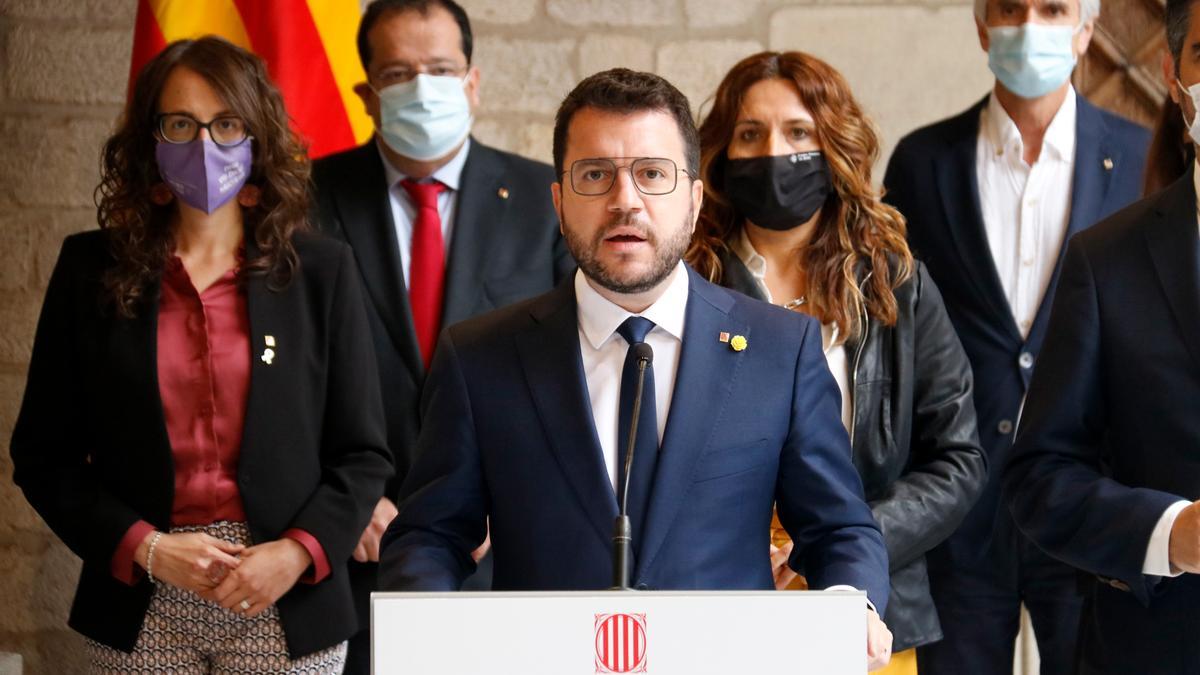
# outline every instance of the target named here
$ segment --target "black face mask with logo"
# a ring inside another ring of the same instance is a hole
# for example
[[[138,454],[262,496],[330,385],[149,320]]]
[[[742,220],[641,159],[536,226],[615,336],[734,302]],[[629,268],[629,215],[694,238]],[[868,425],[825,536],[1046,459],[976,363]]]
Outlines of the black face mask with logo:
[[[780,231],[792,229],[808,222],[824,204],[832,188],[827,164],[821,151],[792,154],[728,160],[725,169],[724,188],[735,209],[755,225],[768,229]]]

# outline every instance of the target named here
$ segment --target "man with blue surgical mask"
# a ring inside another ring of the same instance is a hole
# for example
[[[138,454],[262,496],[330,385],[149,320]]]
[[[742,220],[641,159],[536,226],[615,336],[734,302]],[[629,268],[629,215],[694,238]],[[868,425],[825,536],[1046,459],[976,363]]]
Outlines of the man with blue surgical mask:
[[[346,673],[369,672],[369,592],[375,589],[380,537],[396,512],[395,497],[413,459],[419,428],[418,401],[441,327],[549,290],[575,268],[562,240],[548,186],[557,180],[551,166],[488,147],[470,136],[474,111],[479,107],[480,70],[471,62],[473,38],[467,13],[454,0],[377,0],[367,6],[358,33],[358,50],[368,80],[355,87],[375,125],[376,135],[363,146],[314,162],[317,205],[314,218],[321,229],[352,246],[363,279],[387,417],[389,446],[395,458],[396,474],[361,539],[352,568],[361,632],[351,641]],[[480,571],[467,585],[481,591],[490,585],[490,561],[480,549]]]
[[[1081,601],[1076,570],[1047,556],[1019,532],[1000,500],[1000,481],[1045,333],[1063,252],[1069,237],[1138,198],[1149,135],[1145,129],[1093,106],[1073,89],[1070,76],[1088,48],[1100,10],[1100,0],[975,0],[975,17],[979,41],[996,81],[992,93],[967,111],[911,133],[897,145],[885,176],[886,198],[908,219],[910,243],[944,293],[947,309],[973,366],[980,437],[992,468],[986,490],[958,531],[929,556],[931,589],[945,635],[942,641],[918,650],[921,675],[1010,674],[1022,603],[1029,610],[1044,674],[1072,672]]]

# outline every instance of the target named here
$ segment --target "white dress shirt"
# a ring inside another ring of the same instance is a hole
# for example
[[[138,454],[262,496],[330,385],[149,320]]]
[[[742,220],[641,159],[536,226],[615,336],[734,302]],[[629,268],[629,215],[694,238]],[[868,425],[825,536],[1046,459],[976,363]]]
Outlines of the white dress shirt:
[[[405,288],[410,288],[411,253],[413,230],[417,209],[406,189],[399,183],[408,177],[393,167],[380,148],[380,155],[384,168],[392,217],[398,243]],[[442,237],[448,259],[455,214],[463,169],[471,143],[469,137],[452,159],[427,178],[418,182],[429,182],[436,179],[447,187],[438,195],[438,209],[441,222]]]
[[[845,340],[841,337],[836,324],[822,324],[822,345],[827,364],[839,388],[841,395],[841,416],[843,424],[849,432],[851,424],[853,397],[850,368],[845,347]],[[740,235],[733,243],[733,251],[740,258],[756,281],[760,290],[767,301],[776,304],[765,282],[767,267],[767,260],[757,252],[743,229]]]
[[[1023,337],[1027,338],[1056,265],[1069,223],[1076,139],[1076,93],[1072,87],[1046,130],[1039,159],[1031,166],[1024,161],[1024,146],[1019,130],[992,93],[982,112],[977,143],[976,166],[981,210],[987,238],[998,275],[1014,319]]]
[[[1162,515],[1151,535],[1143,565],[1143,573],[1148,575],[1167,576],[1172,577],[1181,575],[1183,571],[1173,571],[1170,564],[1169,553],[1169,544],[1171,531],[1176,520],[1181,511],[1191,504],[1186,500],[1180,500],[1169,507]],[[1194,187],[1196,194],[1200,195],[1200,163],[1197,164],[1194,174]],[[1200,228],[1200,204],[1198,204],[1197,222]]]
[[[619,446],[618,421],[621,381],[625,358],[630,345],[615,331],[632,314],[600,295],[591,285],[581,270],[577,271],[574,284],[578,309],[578,328],[581,356],[596,430],[611,484],[616,491]],[[644,341],[653,349],[654,392],[658,439],[661,446],[672,398],[683,337],[689,286],[688,273],[681,261],[670,275],[667,287],[657,301],[639,315],[656,324]]]

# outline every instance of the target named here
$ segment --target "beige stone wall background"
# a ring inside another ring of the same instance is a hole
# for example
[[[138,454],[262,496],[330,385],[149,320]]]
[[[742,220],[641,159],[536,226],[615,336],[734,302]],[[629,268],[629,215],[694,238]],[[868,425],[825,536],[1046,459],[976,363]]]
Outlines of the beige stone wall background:
[[[801,49],[821,55],[843,71],[882,129],[886,154],[903,132],[963,108],[983,95],[991,80],[974,34],[968,0],[465,0],[477,32],[476,62],[483,71],[483,107],[475,131],[485,142],[548,161],[554,108],[575,81],[593,72],[616,65],[659,71],[679,86],[699,108],[727,68],[743,56],[762,49]],[[95,227],[92,191],[97,179],[99,149],[120,110],[127,78],[135,10],[134,0],[0,0],[0,651],[18,654],[27,673],[68,673],[81,671],[82,640],[65,627],[79,562],[45,528],[12,484],[8,445],[21,397],[37,314],[62,237],[72,232]],[[0,654],[0,675],[20,669],[15,656]]]

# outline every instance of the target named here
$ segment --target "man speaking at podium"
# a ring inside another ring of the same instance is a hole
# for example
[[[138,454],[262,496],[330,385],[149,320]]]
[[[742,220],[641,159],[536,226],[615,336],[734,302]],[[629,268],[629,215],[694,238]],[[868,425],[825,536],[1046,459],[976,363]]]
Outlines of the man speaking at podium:
[[[849,587],[865,591],[878,614],[868,607],[868,659],[872,667],[886,663],[892,637],[880,620],[888,596],[888,564],[883,540],[864,500],[840,414],[840,394],[823,355],[820,327],[814,320],[708,284],[681,262],[700,210],[699,144],[687,99],[657,75],[618,69],[589,76],[568,95],[557,113],[553,153],[559,180],[550,187],[564,237],[581,270],[549,294],[452,326],[442,334],[423,398],[423,421],[417,459],[401,490],[402,506],[383,539],[381,588],[396,591],[455,591],[474,568],[470,554],[483,540],[490,519],[496,590],[593,590],[614,586],[614,520],[627,512],[631,526],[630,586],[640,589],[774,589],[768,539],[773,504],[796,545],[789,564],[806,575],[811,588]]]

